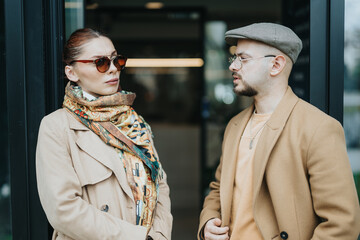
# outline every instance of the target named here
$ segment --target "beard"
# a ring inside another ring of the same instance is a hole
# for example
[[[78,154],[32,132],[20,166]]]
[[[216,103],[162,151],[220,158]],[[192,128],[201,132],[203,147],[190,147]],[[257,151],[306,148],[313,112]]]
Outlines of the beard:
[[[233,90],[235,94],[250,97],[252,97],[258,94],[258,91],[249,85],[247,82],[243,81],[241,76],[237,74],[233,73],[234,76],[235,74],[238,78],[239,76],[239,80],[242,81],[243,87],[243,89],[237,89],[237,84],[234,83],[234,87]]]

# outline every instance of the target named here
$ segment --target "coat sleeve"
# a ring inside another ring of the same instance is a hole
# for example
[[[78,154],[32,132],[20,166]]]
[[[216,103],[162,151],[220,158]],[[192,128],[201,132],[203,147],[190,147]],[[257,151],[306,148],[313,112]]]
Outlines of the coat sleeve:
[[[221,176],[222,160],[221,160],[215,174],[215,179],[214,181],[210,183],[210,193],[205,199],[203,206],[203,208],[200,214],[200,222],[198,232],[198,239],[204,239],[204,236],[203,229],[205,225],[210,219],[217,218],[221,218],[220,196],[220,180]]]
[[[215,180],[210,183],[209,188],[210,186],[210,191],[208,195],[205,199],[204,201],[203,208],[200,214],[200,221],[198,231],[197,238],[201,240],[205,238],[204,237],[203,229],[205,225],[210,219],[217,218],[221,219],[221,214],[220,191],[220,183],[223,164],[223,156],[221,156],[220,161],[220,163],[215,173]],[[230,121],[225,131],[224,138],[222,146],[222,152],[224,151],[224,147],[226,143],[226,138],[227,134],[230,130],[232,123],[231,121]]]
[[[65,125],[56,122],[64,120],[44,117],[40,127],[36,155],[36,161],[37,181],[40,200],[49,221],[55,230],[77,240],[96,240],[100,239],[107,240],[117,239],[130,240],[145,240],[147,231],[145,227],[134,225],[119,218],[113,216],[98,209],[81,198],[82,194],[81,184],[73,167],[66,132],[69,129],[59,129]]]
[[[320,219],[320,223],[315,229],[312,240],[329,239],[353,240],[358,238],[360,227],[360,219],[359,206],[351,168],[347,155],[344,134],[342,127],[336,120],[328,118],[320,124],[315,132],[308,148],[307,163],[309,177],[309,181],[312,194],[314,210]]]
[[[159,196],[155,212],[153,224],[150,230],[149,235],[151,237],[155,240],[171,240],[171,235],[172,223],[173,219],[170,211],[170,207],[169,188],[167,182],[167,177],[165,172],[163,172],[163,177],[159,184]]]

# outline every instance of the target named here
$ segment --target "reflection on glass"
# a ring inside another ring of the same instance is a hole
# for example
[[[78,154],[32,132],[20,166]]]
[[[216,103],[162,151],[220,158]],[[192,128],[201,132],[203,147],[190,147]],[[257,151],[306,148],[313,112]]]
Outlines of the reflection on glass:
[[[200,12],[195,11],[169,10],[153,11],[142,9],[134,9],[130,11],[115,5],[121,1],[114,1],[112,6],[90,10],[86,7],[86,26],[103,30],[113,41],[115,47],[119,53],[128,57],[127,66],[120,76],[122,89],[136,93],[136,99],[133,106],[136,110],[151,126],[161,163],[167,174],[174,220],[172,234],[173,240],[182,239],[192,239],[196,235],[200,197],[199,190],[200,142],[201,120],[200,109],[201,105],[203,69],[201,26]],[[186,172],[185,182],[178,179],[183,179]]]
[[[208,191],[209,182],[213,180],[214,174],[220,160],[222,140],[225,128],[229,120],[243,109],[248,106],[251,100],[250,98],[236,96],[233,90],[233,79],[229,67],[228,58],[234,54],[236,47],[227,46],[224,40],[224,35],[228,27],[225,21],[208,21],[205,25],[205,54],[204,59],[205,65],[205,97],[202,115],[206,122],[206,162],[205,169],[202,169],[204,181],[204,186],[208,187],[204,190],[203,195],[207,195]]]
[[[344,126],[348,152],[358,193],[360,196],[360,27],[359,23],[360,7],[360,2],[357,0],[345,0],[345,38],[344,61],[345,65],[344,86]]]
[[[71,33],[77,29],[85,27],[84,26],[84,1],[82,0],[66,0],[65,3],[65,23],[66,39],[68,39]]]
[[[5,67],[5,37],[4,14],[4,1],[0,0],[0,66],[0,107],[2,111],[0,115],[0,125],[4,131],[0,131],[0,240],[8,240],[12,239],[11,224],[11,219],[10,194],[9,173],[9,169],[7,153],[7,113],[6,90]]]

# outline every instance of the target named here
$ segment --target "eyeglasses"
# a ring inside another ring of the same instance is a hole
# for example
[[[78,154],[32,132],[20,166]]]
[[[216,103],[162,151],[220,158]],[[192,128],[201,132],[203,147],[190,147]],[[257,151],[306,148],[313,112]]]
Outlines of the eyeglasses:
[[[244,62],[251,60],[259,59],[269,57],[277,57],[274,55],[266,55],[261,57],[253,58],[244,58],[244,59],[239,56],[235,55],[234,55],[228,59],[230,64],[234,64],[235,69],[241,69],[243,65],[243,61]]]
[[[110,58],[105,56],[102,57],[94,60],[74,60],[69,63],[71,64],[75,62],[88,63],[93,63],[95,64],[97,69],[100,73],[104,73],[108,71],[110,67],[112,61],[114,65],[117,69],[119,71],[123,70],[125,67],[127,59],[125,56],[119,55],[117,55]]]

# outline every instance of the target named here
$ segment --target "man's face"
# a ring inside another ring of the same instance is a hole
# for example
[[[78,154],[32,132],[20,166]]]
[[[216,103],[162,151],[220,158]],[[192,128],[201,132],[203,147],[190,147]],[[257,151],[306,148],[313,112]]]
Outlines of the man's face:
[[[235,60],[230,64],[229,69],[232,73],[234,80],[233,79],[234,88],[234,92],[239,95],[249,96],[250,97],[258,95],[269,83],[269,61],[272,59],[269,57],[263,57],[271,54],[271,48],[263,44],[250,40],[239,40],[237,46],[235,54],[236,56]]]

